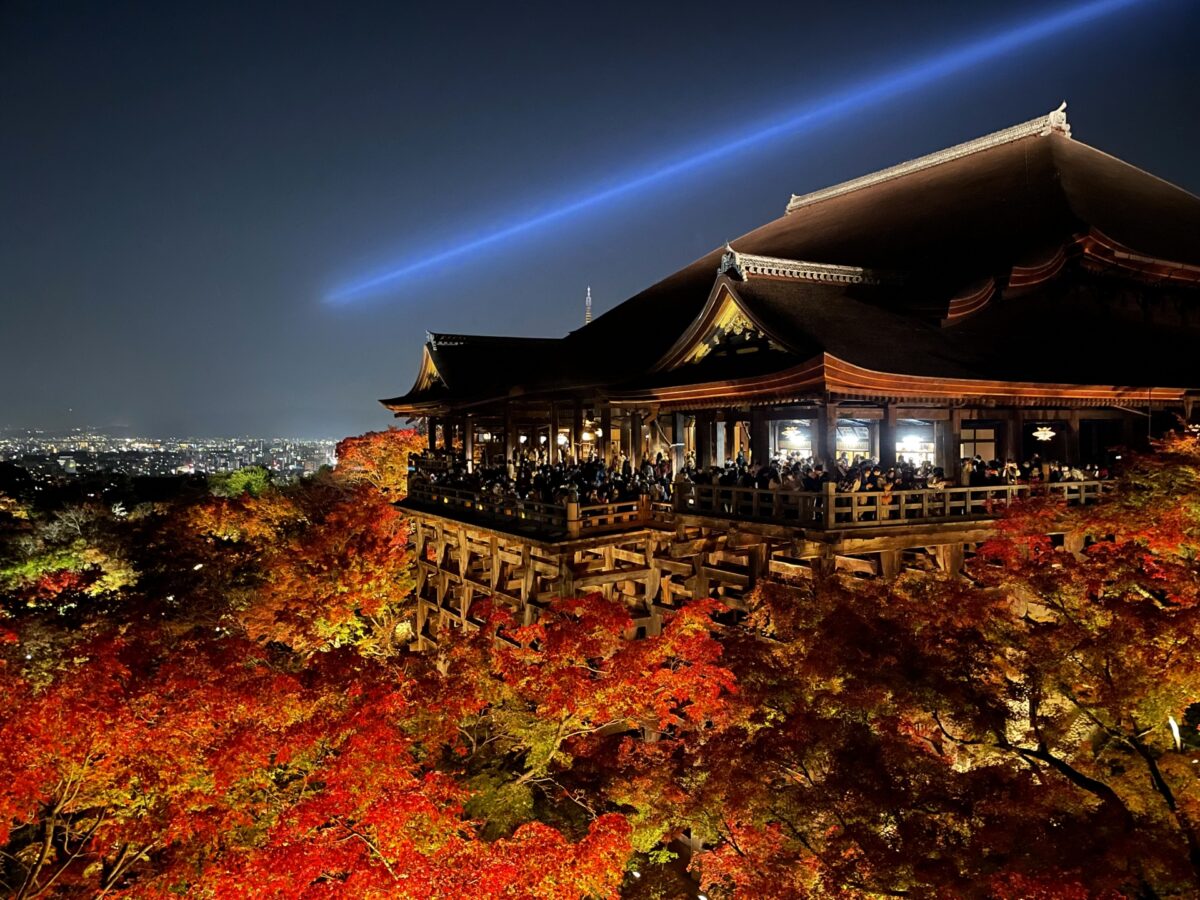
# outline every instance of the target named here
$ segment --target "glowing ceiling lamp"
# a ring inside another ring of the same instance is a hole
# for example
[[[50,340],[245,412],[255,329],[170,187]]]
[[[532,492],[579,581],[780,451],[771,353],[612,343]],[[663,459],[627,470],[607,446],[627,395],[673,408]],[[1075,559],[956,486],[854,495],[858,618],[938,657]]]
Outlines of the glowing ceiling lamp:
[[[807,446],[809,442],[808,437],[807,430],[796,426],[788,426],[783,429],[782,434],[783,442],[788,445],[794,447]]]
[[[563,446],[568,443],[568,439],[567,434],[559,433],[556,438],[558,445]]]
[[[900,443],[902,448],[908,452],[914,452],[918,450],[921,442],[919,436],[914,434],[908,434],[902,438]]]
[[[1040,426],[1033,431],[1033,437],[1039,441],[1047,442],[1053,439],[1057,434],[1053,429],[1048,426]]]

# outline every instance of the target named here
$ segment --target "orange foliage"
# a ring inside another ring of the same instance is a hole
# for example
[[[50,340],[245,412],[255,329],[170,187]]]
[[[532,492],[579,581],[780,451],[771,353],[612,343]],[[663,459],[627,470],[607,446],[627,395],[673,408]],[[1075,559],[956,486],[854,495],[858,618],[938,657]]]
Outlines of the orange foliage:
[[[424,437],[414,430],[389,429],[385,431],[372,432],[342,440],[336,447],[337,464],[335,476],[350,483],[365,482],[394,499],[402,498],[407,492],[409,455],[420,453],[424,447]]]

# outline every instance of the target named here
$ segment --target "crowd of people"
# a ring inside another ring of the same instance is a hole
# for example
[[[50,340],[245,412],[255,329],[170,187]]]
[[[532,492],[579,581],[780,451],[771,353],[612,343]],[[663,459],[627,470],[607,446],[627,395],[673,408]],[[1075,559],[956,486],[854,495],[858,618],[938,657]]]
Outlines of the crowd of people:
[[[928,461],[906,460],[901,454],[895,464],[881,465],[877,459],[841,454],[832,465],[796,454],[779,455],[761,464],[750,463],[743,452],[723,465],[698,468],[693,453],[686,453],[684,467],[677,473],[665,454],[647,455],[636,465],[623,451],[606,461],[594,455],[582,461],[564,455],[555,460],[543,453],[517,453],[506,465],[476,465],[468,468],[461,456],[450,458],[439,471],[419,464],[413,478],[502,499],[529,500],[551,504],[573,501],[588,505],[614,503],[648,497],[653,502],[671,502],[681,483],[766,490],[820,492],[831,482],[839,492],[886,492],[954,487],[978,487],[1104,480],[1110,475],[1102,466],[1069,466],[1034,455],[1024,462],[964,458],[952,478]]]
[[[672,499],[673,473],[671,465],[660,452],[653,461],[646,456],[637,467],[623,452],[606,462],[596,456],[580,461],[568,457],[552,460],[544,453],[517,454],[509,465],[475,465],[469,470],[461,457],[455,457],[444,471],[428,473],[429,480],[440,485],[508,499],[530,500],[550,504],[560,504],[571,500],[589,505],[623,502],[647,496],[654,502],[668,502]],[[421,477],[419,466],[415,477]]]

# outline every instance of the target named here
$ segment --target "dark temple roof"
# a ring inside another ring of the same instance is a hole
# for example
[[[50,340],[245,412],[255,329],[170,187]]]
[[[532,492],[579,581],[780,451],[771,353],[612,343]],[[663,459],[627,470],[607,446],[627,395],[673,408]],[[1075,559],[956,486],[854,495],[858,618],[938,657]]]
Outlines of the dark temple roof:
[[[422,376],[406,395],[380,401],[384,406],[406,408],[451,399],[458,401],[495,396],[497,390],[507,393],[510,385],[519,384],[541,368],[555,369],[560,366],[562,339],[450,334],[430,334],[425,346],[427,364],[431,362],[437,376],[430,385],[422,385]]]
[[[903,283],[886,290],[751,277],[737,286],[739,295],[797,357],[814,347],[872,370],[955,378],[967,373],[1025,381],[1050,378],[1067,383],[1143,384],[1160,373],[1175,384],[1200,384],[1200,376],[1155,358],[1153,346],[1160,329],[1141,329],[1138,338],[1100,313],[1079,312],[1083,295],[1057,281],[1020,298],[1005,289],[1014,266],[1031,266],[1058,252],[1077,253],[1080,240],[1090,235],[1142,258],[1200,267],[1200,198],[1072,138],[1061,108],[1048,116],[791,202],[787,213],[732,242],[739,253],[785,260],[805,260],[898,273]],[[453,348],[434,346],[434,362],[446,380],[445,397],[455,402],[663,380],[650,372],[706,308],[724,251],[718,248],[557,341],[473,338]],[[960,322],[941,328],[949,300],[990,279],[996,283],[995,298]],[[1197,337],[1186,329],[1160,336],[1176,354]],[[1200,304],[1200,268],[1192,284],[1182,287],[1185,304]],[[1023,327],[1031,315],[1059,330],[1031,335]],[[1062,350],[1063,329],[1088,336],[1069,352]],[[1077,281],[1084,270],[1071,264],[1066,281]],[[913,315],[916,310],[942,310],[941,317]],[[410,394],[387,405],[419,400]],[[1141,290],[1157,290],[1143,279]]]

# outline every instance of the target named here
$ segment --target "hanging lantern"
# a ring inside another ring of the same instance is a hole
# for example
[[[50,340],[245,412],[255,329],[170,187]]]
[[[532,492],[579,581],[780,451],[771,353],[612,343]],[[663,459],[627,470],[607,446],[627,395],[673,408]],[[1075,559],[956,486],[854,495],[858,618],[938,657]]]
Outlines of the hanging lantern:
[[[1051,427],[1042,425],[1033,431],[1033,437],[1039,441],[1047,442],[1053,439],[1057,434]]]

